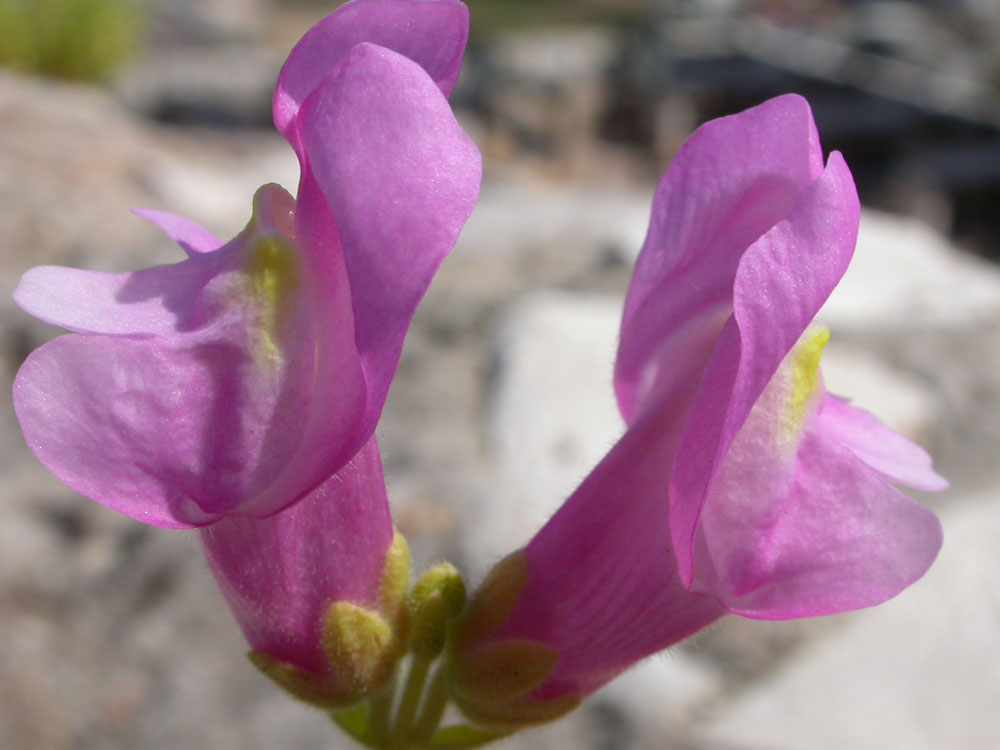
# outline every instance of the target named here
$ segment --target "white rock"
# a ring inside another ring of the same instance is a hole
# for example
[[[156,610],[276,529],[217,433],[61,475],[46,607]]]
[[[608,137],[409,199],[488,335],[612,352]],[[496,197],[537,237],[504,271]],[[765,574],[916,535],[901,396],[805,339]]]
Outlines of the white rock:
[[[862,215],[858,244],[853,261],[844,278],[820,313],[820,317],[836,332],[838,327],[859,329],[909,327],[928,325],[953,327],[996,319],[1000,312],[1000,273],[995,266],[954,248],[947,240],[919,221],[867,210]]]
[[[506,33],[494,43],[492,49],[495,64],[500,70],[531,81],[557,85],[566,85],[583,78],[595,78],[601,76],[614,57],[616,40],[601,29],[582,29],[578,30],[535,30]]]
[[[653,189],[618,189],[550,187],[535,183],[510,183],[498,181],[484,185],[480,200],[459,240],[459,249],[464,252],[508,253],[521,251],[525,248],[580,247],[610,249],[630,263],[636,258],[644,240],[649,221]]]
[[[889,748],[936,750],[943,748],[986,750],[997,747],[1000,729],[1000,546],[1000,486],[956,505],[943,518],[946,545],[927,577],[891,602],[854,616],[848,628],[815,645],[774,675],[723,706],[703,723],[703,735],[709,746],[795,750],[882,750]]]
[[[614,401],[611,385],[621,301],[615,299],[549,291],[526,296],[516,303],[502,324],[497,345],[499,369],[488,429],[494,447],[498,479],[496,500],[482,504],[481,515],[470,528],[469,549],[476,564],[487,564],[527,542],[611,446],[624,427]]]
[[[939,417],[940,397],[924,383],[859,348],[833,341],[825,349],[822,360],[822,372],[828,392],[850,399],[853,405],[873,413],[890,427],[913,440],[923,443],[928,442]]]
[[[243,228],[251,215],[253,194],[261,185],[272,182],[281,185],[293,195],[297,192],[299,169],[294,151],[276,135],[258,154],[235,165],[231,159],[218,164],[208,163],[196,164],[187,159],[164,159],[149,176],[149,183],[170,211],[197,220],[216,232],[221,239],[228,240]]]

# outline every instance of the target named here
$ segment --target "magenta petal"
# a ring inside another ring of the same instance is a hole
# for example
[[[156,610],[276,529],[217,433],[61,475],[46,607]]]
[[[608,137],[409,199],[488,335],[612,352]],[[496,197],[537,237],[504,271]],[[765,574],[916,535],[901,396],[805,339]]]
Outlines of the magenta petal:
[[[347,465],[294,506],[265,520],[230,516],[203,531],[202,538],[207,559],[240,626],[253,649],[313,673],[324,673],[326,665],[319,638],[323,615],[332,602],[346,601],[373,609],[377,609],[381,574],[393,535],[378,449],[373,437]]]
[[[13,402],[26,440],[41,461],[67,486],[111,508],[152,525],[188,528],[215,520],[194,502],[201,481],[225,483],[224,476],[214,476],[214,468],[239,463],[239,445],[224,445],[234,414],[218,414],[217,390],[224,385],[212,375],[221,363],[199,362],[195,351],[187,357],[155,339],[140,340],[114,337],[68,335],[56,339],[31,353],[15,377]]]
[[[847,450],[815,431],[806,432],[786,483],[765,475],[771,468],[748,451],[731,459],[720,475],[704,515],[699,570],[706,577],[696,583],[697,589],[712,592],[734,613],[761,619],[787,619],[835,613],[875,605],[892,597],[921,577],[933,561],[942,543],[941,527],[935,515],[904,495]],[[774,492],[782,482],[785,490]]]
[[[315,88],[355,45],[368,42],[393,50],[413,60],[425,70],[446,95],[450,94],[457,78],[468,36],[468,8],[457,0],[354,0],[340,7],[311,28],[290,54],[280,73],[274,97],[273,112],[275,125],[298,152],[299,146],[295,123],[299,109]]]
[[[570,693],[589,694],[634,662],[682,640],[726,613],[714,598],[688,593],[679,577],[675,557],[669,546],[670,534],[665,490],[669,473],[670,436],[661,427],[667,415],[653,412],[640,417],[526,548],[530,577],[513,613],[498,637],[527,638],[542,642],[559,652],[559,661],[537,697],[544,698]]]
[[[371,436],[375,426],[374,420],[364,421],[370,396],[355,343],[355,322],[349,283],[336,222],[307,165],[302,174],[298,192],[295,222],[295,234],[306,265],[304,280],[309,286],[311,328],[322,333],[316,336],[310,353],[312,366],[311,398],[307,420],[299,426],[299,446],[287,469],[264,491],[243,506],[243,513],[263,518],[284,508],[315,487],[345,464]]]
[[[196,223],[181,216],[166,212],[147,209],[132,209],[132,213],[154,224],[173,240],[190,256],[211,252],[219,248],[223,243],[205,229]]]
[[[888,427],[872,414],[852,406],[845,400],[827,394],[819,414],[820,429],[826,438],[845,447],[866,464],[891,480],[920,490],[937,491],[947,489],[950,483],[933,470],[931,457],[925,450]]]
[[[313,289],[297,270],[300,261],[291,242],[272,233],[275,221],[290,220],[291,197],[274,186],[259,191],[252,226],[226,248],[166,269],[205,265],[215,272],[179,296],[176,330],[143,337],[80,334],[62,337],[38,349],[27,359],[15,379],[14,405],[29,446],[60,480],[98,502],[149,523],[167,526],[204,525],[247,504],[295,467],[289,463],[301,444],[315,377],[315,324],[310,317]],[[132,305],[123,302],[111,318],[127,319]],[[343,411],[364,403],[358,393]],[[296,499],[293,495],[268,511],[272,513]],[[160,274],[164,269],[150,269],[130,277]]]
[[[745,250],[783,217],[799,200],[801,190],[823,172],[822,153],[808,104],[797,95],[779,97],[739,114],[709,122],[698,129],[679,151],[655,194],[650,230],[637,262],[625,306],[615,376],[616,395],[624,418],[631,422],[651,391],[670,390],[674,384],[669,381],[683,371],[700,371],[723,322],[732,311],[732,287],[738,263]]]
[[[299,119],[309,167],[327,200],[339,234],[352,295],[356,343],[368,388],[367,422],[374,426],[396,367],[408,324],[436,269],[453,246],[478,197],[482,164],[478,150],[462,131],[442,93],[419,65],[393,51],[367,44],[357,45],[303,106]]]
[[[28,313],[48,323],[83,333],[146,335],[169,333],[177,328],[183,315],[189,311],[202,286],[216,269],[214,262],[189,261],[122,274],[114,274],[54,266],[40,266],[26,271],[14,293],[14,301]]]
[[[800,193],[800,198],[790,213],[743,253],[733,287],[734,314],[723,328],[705,371],[703,383],[688,415],[670,489],[671,529],[682,577],[689,584],[693,576],[693,552],[697,523],[715,475],[733,439],[775,372],[846,270],[855,246],[860,208],[853,180],[840,154],[834,152],[824,173]]]

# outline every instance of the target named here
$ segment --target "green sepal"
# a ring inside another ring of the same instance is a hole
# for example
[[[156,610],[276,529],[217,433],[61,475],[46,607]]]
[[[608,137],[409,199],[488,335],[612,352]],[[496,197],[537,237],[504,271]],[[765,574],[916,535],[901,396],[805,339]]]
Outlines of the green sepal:
[[[507,640],[466,652],[454,658],[451,665],[452,691],[456,699],[463,699],[479,704],[499,704],[514,700],[529,693],[542,684],[551,672],[558,658],[557,652],[546,645],[533,640]]]
[[[393,628],[387,620],[377,613],[349,602],[342,601],[331,604],[324,617],[322,632],[322,644],[330,666],[331,673],[349,694],[361,697],[367,695],[384,684],[389,679],[402,651],[400,643]]]
[[[408,626],[408,617],[407,598],[411,582],[411,556],[408,544],[404,536],[397,530],[387,551],[380,586],[378,608],[382,615],[392,626],[401,645],[405,648],[406,634]]]
[[[465,716],[486,731],[503,732],[510,732],[527,727],[547,723],[562,717],[580,705],[583,697],[576,695],[564,695],[556,698],[537,700],[524,697],[501,704],[486,704],[469,702],[456,696],[454,700]]]
[[[415,657],[431,660],[437,657],[445,647],[448,624],[457,617],[465,606],[466,594],[464,582],[458,570],[449,562],[441,562],[426,571],[420,578],[410,593],[408,603],[410,626],[410,648]]]
[[[292,696],[307,703],[329,710],[347,707],[358,700],[359,696],[337,684],[329,677],[309,673],[259,652],[252,651],[247,654],[249,660],[257,669]]]
[[[512,612],[522,591],[527,583],[529,574],[527,558],[523,549],[508,556],[493,567],[471,599],[465,613],[455,624],[450,635],[452,650],[460,652],[466,648],[487,642],[490,636],[503,626]]]
[[[466,725],[461,725],[443,728],[435,733],[427,746],[439,750],[471,750],[507,737],[510,733],[506,731],[490,731]]]

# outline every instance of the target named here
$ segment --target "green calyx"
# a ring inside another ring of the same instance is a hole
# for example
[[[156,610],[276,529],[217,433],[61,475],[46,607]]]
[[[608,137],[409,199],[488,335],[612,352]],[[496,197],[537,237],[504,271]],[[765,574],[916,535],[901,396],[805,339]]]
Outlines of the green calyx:
[[[410,648],[416,658],[433,659],[444,649],[449,623],[461,614],[466,602],[466,592],[464,582],[458,570],[451,563],[443,562],[432,567],[423,574],[411,591],[408,600],[410,624]]]
[[[452,628],[448,653],[448,676],[453,699],[466,716],[483,729],[495,732],[507,732],[556,719],[578,706],[582,698],[574,695],[538,700],[530,694],[546,681],[558,661],[558,653],[546,644],[528,639],[505,639],[497,635],[509,618],[528,580],[529,574],[527,558],[523,550],[506,557],[492,569],[470,602],[465,612]]]
[[[328,607],[321,624],[321,644],[330,668],[316,676],[257,652],[249,654],[255,666],[294,697],[329,711],[336,725],[361,745],[378,750],[456,750],[477,748],[500,739],[521,728],[553,720],[577,707],[581,698],[571,695],[539,700],[532,694],[547,681],[559,658],[556,650],[534,640],[503,638],[501,632],[528,580],[528,566],[523,551],[510,556],[495,567],[468,603],[462,576],[452,564],[443,562],[429,568],[411,588],[411,557],[405,539],[397,533],[388,549],[376,601],[366,604],[338,600]],[[472,723],[439,728],[449,701],[455,704]],[[399,679],[400,662],[409,651],[405,679]]]

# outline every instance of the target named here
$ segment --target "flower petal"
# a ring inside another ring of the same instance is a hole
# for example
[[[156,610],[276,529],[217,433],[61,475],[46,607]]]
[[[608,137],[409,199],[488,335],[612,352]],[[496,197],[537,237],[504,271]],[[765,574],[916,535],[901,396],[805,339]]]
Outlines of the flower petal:
[[[214,266],[215,273],[191,291],[177,332],[147,337],[80,334],[62,337],[40,348],[27,359],[15,379],[14,404],[26,438],[40,459],[65,483],[96,501],[149,523],[167,526],[205,525],[240,507],[289,471],[289,462],[302,441],[316,373],[315,328],[311,303],[314,292],[301,268],[295,245],[276,228],[291,218],[292,198],[275,186],[265,186],[255,198],[255,216],[247,230],[225,249],[184,262]]]
[[[672,417],[659,411],[672,409],[671,403],[663,403],[642,415],[527,546],[528,581],[509,620],[496,637],[537,639],[557,651],[560,659],[536,698],[590,693],[636,661],[680,641],[722,616],[725,611],[714,598],[688,593],[680,578],[671,548],[666,493],[672,436],[661,428]]]
[[[638,259],[625,306],[614,383],[620,408],[627,422],[633,419],[650,392],[673,388],[671,378],[683,369],[700,371],[705,366],[711,345],[732,309],[732,286],[741,254],[794,206],[802,189],[823,172],[822,154],[808,103],[797,95],[779,97],[739,114],[709,122],[698,129],[679,150],[656,193],[648,236]]]
[[[313,489],[342,467],[372,435],[376,423],[365,421],[370,395],[355,342],[355,320],[348,277],[336,221],[307,164],[301,176],[295,214],[295,235],[306,266],[302,281],[308,284],[308,325],[303,324],[301,334],[311,331],[323,331],[322,335],[314,337],[310,359],[312,370],[308,416],[299,427],[301,438],[298,449],[284,472],[267,488],[240,509],[244,514],[263,518],[282,510]]]
[[[719,475],[703,515],[699,547],[699,578],[695,590],[714,593],[733,613],[760,619],[786,619],[823,615],[875,605],[889,599],[921,577],[933,561],[942,543],[941,527],[935,515],[907,497],[842,446],[828,440],[816,429],[807,431],[793,461],[776,471],[778,462],[761,461],[763,453],[747,444],[732,452]]]
[[[177,329],[183,316],[188,312],[205,282],[217,269],[217,263],[193,259],[180,263],[155,267],[125,274],[114,274],[53,266],[34,267],[25,273],[13,295],[16,303],[28,313],[48,323],[79,332],[88,333],[134,335],[148,335],[169,333]]]
[[[279,75],[273,103],[273,114],[276,127],[298,152],[300,146],[295,126],[299,109],[312,92],[354,45],[369,42],[394,50],[421,65],[445,94],[450,94],[457,78],[468,36],[468,8],[457,0],[354,0],[341,6],[310,29],[290,54]]]
[[[366,421],[373,430],[400,355],[403,339],[415,310],[441,261],[453,246],[478,197],[482,164],[478,150],[462,131],[441,91],[418,65],[400,54],[366,43],[353,48],[336,70],[319,86],[303,107],[299,121],[311,171],[329,204],[342,247],[353,303],[355,340],[368,389]]]
[[[686,583],[693,579],[693,551],[697,522],[718,468],[732,441],[779,366],[844,273],[855,248],[860,209],[852,176],[839,153],[832,153],[824,173],[804,190],[790,213],[748,249],[740,260],[733,288],[734,315],[725,323],[704,375],[703,383],[688,415],[671,485],[671,528],[680,569]]]
[[[252,649],[317,674],[328,668],[317,633],[327,606],[334,601],[346,601],[373,609],[378,603],[379,588],[387,550],[394,536],[377,445],[373,437],[341,470],[292,507],[264,520],[230,515],[201,533],[206,555],[227,600]]]
[[[214,251],[224,244],[200,225],[184,217],[166,212],[147,209],[132,209],[132,213],[154,224],[173,240],[187,253],[189,257]]]
[[[922,448],[888,427],[872,414],[852,406],[846,400],[827,394],[819,414],[821,424],[819,428],[828,439],[841,444],[866,464],[891,480],[920,490],[937,491],[947,489],[949,482],[934,471],[930,455]]]

